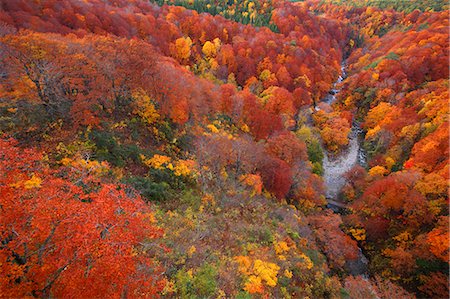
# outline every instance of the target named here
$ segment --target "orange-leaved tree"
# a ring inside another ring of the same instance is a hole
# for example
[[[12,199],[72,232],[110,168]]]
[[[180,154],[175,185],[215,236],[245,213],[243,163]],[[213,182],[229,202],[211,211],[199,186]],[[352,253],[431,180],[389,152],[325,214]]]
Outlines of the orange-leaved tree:
[[[85,177],[78,177],[76,183],[64,178],[64,173],[67,169],[58,173],[45,165],[42,154],[34,150],[18,148],[14,140],[0,139],[0,248],[0,297],[59,297],[84,298],[155,297],[165,284],[159,276],[161,271],[155,262],[144,251],[141,244],[145,240],[157,239],[163,232],[155,226],[153,215],[138,195],[134,195],[121,186],[103,183],[99,180],[90,180]],[[68,176],[77,177],[75,173]]]

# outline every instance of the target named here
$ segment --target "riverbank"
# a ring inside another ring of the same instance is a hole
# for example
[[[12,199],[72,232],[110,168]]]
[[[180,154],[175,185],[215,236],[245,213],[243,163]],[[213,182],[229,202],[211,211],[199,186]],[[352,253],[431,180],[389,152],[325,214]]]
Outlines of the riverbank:
[[[324,149],[323,168],[324,171],[323,176],[324,184],[326,189],[325,194],[327,201],[327,208],[331,209],[334,213],[341,214],[346,208],[346,203],[341,198],[340,193],[342,188],[346,182],[345,174],[349,171],[356,165],[360,165],[364,166],[366,162],[366,156],[361,145],[361,140],[360,136],[362,132],[360,125],[357,121],[353,121],[350,133],[348,137],[349,139],[348,147],[341,153],[338,156]],[[356,276],[361,275],[368,278],[368,260],[359,247],[358,258],[355,260],[347,260],[346,265],[347,271],[352,275]],[[326,97],[321,101],[331,106],[336,100],[340,90],[336,88],[344,81],[347,75],[345,69],[345,60],[341,67],[341,74]],[[316,111],[321,109],[316,106]]]

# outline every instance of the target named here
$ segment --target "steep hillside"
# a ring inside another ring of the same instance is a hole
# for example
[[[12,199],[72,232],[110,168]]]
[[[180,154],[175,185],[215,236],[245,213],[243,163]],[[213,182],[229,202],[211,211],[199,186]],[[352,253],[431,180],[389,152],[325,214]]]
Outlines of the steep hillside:
[[[331,2],[247,1],[39,0],[5,0],[0,3],[0,250],[0,298],[30,297],[119,298],[135,297],[200,298],[383,298],[443,297],[448,291],[448,77],[448,11],[432,12],[383,10],[365,2],[357,7]],[[363,159],[348,161],[350,172],[335,174],[341,185],[331,194],[330,165],[346,158],[354,146]]]

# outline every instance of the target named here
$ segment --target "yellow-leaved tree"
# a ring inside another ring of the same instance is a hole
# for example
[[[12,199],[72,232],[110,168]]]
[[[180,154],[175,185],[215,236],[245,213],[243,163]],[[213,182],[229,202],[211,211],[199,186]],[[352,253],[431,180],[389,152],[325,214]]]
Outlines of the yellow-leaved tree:
[[[208,58],[215,57],[217,53],[216,45],[213,43],[209,41],[206,41],[203,46],[202,49],[203,54]]]
[[[191,54],[192,41],[190,37],[180,37],[173,43],[170,46],[171,53],[173,57],[177,58],[180,62],[184,62],[190,58]]]
[[[142,90],[138,90],[131,93],[134,99],[133,108],[133,113],[141,117],[144,121],[146,123],[150,125],[154,123],[158,120],[160,116],[157,111],[153,103],[148,95]]]

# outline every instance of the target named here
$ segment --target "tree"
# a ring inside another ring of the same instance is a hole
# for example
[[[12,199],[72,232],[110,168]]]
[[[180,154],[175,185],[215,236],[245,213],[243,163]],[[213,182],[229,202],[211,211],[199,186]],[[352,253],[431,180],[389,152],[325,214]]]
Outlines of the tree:
[[[414,299],[415,297],[414,295],[406,291],[406,290],[399,286],[388,280],[383,280],[378,274],[372,282],[374,284],[374,288],[373,288],[376,294],[381,298],[389,298]]]
[[[235,73],[236,73],[237,69],[236,59],[235,56],[234,51],[232,46],[228,44],[224,44],[220,49],[218,55],[218,61],[220,65],[222,65],[227,66],[228,74]]]
[[[325,112],[324,110],[320,110],[314,114],[313,117],[315,123],[320,129],[320,133],[322,138],[325,145],[330,151],[337,152],[341,150],[345,146],[348,144],[348,135],[350,132],[350,125],[347,119],[343,118],[335,112]]]
[[[153,215],[138,195],[127,190],[122,186],[107,185],[92,177],[77,177],[76,173],[70,174],[83,188],[56,173],[42,162],[42,154],[32,149],[20,149],[13,140],[1,139],[0,144],[0,206],[0,236],[2,243],[0,250],[0,266],[2,274],[0,281],[1,294],[6,297],[62,297],[66,296],[98,298],[106,296],[116,298],[125,296],[136,297],[155,297],[164,285],[157,274],[161,271],[143,251],[140,244],[145,239],[155,239],[161,237],[162,231],[155,226]]]
[[[244,89],[244,91],[240,93],[242,99],[243,105],[244,122],[248,124],[251,132],[254,137],[258,140],[262,139],[266,139],[268,136],[282,128],[281,118],[277,115],[269,112],[261,107],[257,101],[257,97],[251,93],[250,93],[248,89]]]
[[[256,140],[265,139],[273,133],[282,128],[281,120],[279,116],[271,113],[265,110],[255,110],[248,118],[248,122],[251,131],[254,136]]]
[[[263,180],[264,186],[267,190],[275,195],[278,200],[282,200],[287,194],[291,187],[292,183],[292,176],[290,168],[288,164],[282,160],[275,158],[266,158],[263,162],[259,169],[261,176]]]
[[[300,87],[299,87],[295,89],[292,94],[294,99],[294,101],[293,103],[295,108],[298,109],[303,106],[311,105],[313,103],[310,95],[306,90]]]
[[[269,138],[267,142],[266,149],[268,153],[286,162],[287,164],[293,166],[294,162],[307,160],[306,146],[305,143],[301,142],[295,134],[291,132],[284,131]]]
[[[229,115],[232,115],[235,102],[234,97],[237,93],[236,86],[232,84],[224,84],[220,86],[221,92],[221,97],[220,110]]]
[[[367,207],[372,217],[378,215],[395,222],[399,214],[404,215],[404,224],[408,223],[411,228],[419,226],[423,223],[432,221],[432,218],[426,217],[428,208],[424,197],[418,191],[413,188],[416,182],[418,177],[412,173],[405,172],[403,173],[395,173],[374,182],[367,188],[361,198],[355,203],[355,207],[359,210],[363,207]]]
[[[206,41],[202,48],[202,51],[205,56],[209,58],[215,57],[217,53],[217,50],[215,44],[209,41]]]
[[[435,171],[443,168],[448,163],[448,159],[449,147],[447,140],[449,135],[449,122],[444,122],[432,133],[415,144],[412,150],[412,154],[410,160],[408,161],[414,168],[418,168],[422,169],[427,172]]]
[[[314,232],[318,239],[321,247],[324,251],[330,262],[330,266],[335,269],[343,269],[346,261],[351,260],[356,260],[358,256],[358,248],[356,242],[347,235],[343,233],[339,226],[343,223],[340,216],[332,213],[331,210],[327,210],[325,213],[312,216],[309,217],[309,221],[314,229]]]
[[[172,43],[170,48],[173,56],[179,60],[181,62],[185,62],[190,58],[191,54],[192,40],[188,37],[179,37],[173,44]]]
[[[350,296],[350,298],[359,299],[377,298],[376,297],[376,295],[373,289],[373,286],[370,281],[366,280],[360,276],[353,277],[355,276],[349,276],[345,278],[345,282],[344,285],[346,290]]]
[[[262,94],[264,105],[265,108],[270,112],[277,115],[284,114],[288,115],[289,117],[293,117],[295,110],[293,104],[294,101],[292,95],[289,91],[284,88],[276,87],[270,87],[269,89],[265,90]]]
[[[449,236],[448,221],[448,217],[441,216],[436,227],[431,231],[427,235],[427,241],[430,246],[430,251],[438,258],[445,262],[449,262]]]
[[[10,86],[14,89],[19,89],[11,95],[21,95],[30,97],[39,101],[43,104],[50,118],[61,117],[67,110],[68,104],[70,101],[67,95],[68,91],[64,87],[70,77],[71,69],[70,65],[64,65],[61,60],[66,57],[64,49],[59,42],[38,33],[26,32],[20,34],[6,35],[0,39],[1,45],[5,54],[6,64],[9,70],[8,75],[10,82],[16,82],[20,84]],[[24,85],[23,81],[27,81]]]
[[[285,66],[281,66],[276,73],[276,75],[277,79],[281,86],[282,86],[287,89],[292,91],[292,85],[293,81],[291,76]]]
[[[448,278],[445,274],[438,272],[433,272],[426,276],[424,275],[421,276],[423,283],[419,288],[426,296],[430,297],[441,298],[445,298],[448,294],[449,290],[448,283]]]

